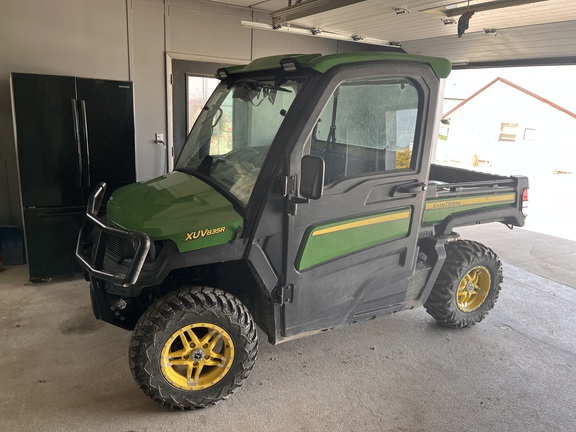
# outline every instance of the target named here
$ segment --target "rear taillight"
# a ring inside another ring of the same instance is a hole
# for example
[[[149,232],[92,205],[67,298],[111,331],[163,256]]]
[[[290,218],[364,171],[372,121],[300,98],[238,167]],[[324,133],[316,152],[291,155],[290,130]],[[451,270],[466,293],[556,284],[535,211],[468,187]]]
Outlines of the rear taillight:
[[[523,190],[522,197],[522,208],[524,209],[528,207],[529,193],[529,189],[527,188]]]

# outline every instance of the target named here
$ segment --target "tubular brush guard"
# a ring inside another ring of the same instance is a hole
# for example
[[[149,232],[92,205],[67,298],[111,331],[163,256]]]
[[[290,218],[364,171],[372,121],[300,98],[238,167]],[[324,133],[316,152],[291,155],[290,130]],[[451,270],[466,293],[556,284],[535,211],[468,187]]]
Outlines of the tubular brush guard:
[[[134,286],[137,281],[150,248],[151,244],[150,238],[145,234],[139,232],[119,229],[108,226],[98,215],[99,210],[106,190],[106,183],[100,182],[88,200],[86,217],[78,237],[76,252],[76,257],[79,262],[91,276],[111,282],[115,285],[127,288]],[[126,274],[118,273],[112,273],[105,271],[103,264],[106,250],[106,246],[109,234],[118,237],[137,242],[136,252]],[[91,251],[90,255],[85,253]]]

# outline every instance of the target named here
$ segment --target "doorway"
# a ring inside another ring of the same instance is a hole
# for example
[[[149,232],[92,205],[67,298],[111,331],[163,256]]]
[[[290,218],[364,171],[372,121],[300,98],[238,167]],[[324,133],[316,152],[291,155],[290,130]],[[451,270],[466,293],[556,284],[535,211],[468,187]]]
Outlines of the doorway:
[[[219,82],[215,76],[216,70],[222,67],[229,66],[229,64],[196,61],[176,59],[171,59],[172,73],[172,112],[173,132],[172,136],[173,150],[173,160],[176,161],[183,147],[189,132],[206,101]]]

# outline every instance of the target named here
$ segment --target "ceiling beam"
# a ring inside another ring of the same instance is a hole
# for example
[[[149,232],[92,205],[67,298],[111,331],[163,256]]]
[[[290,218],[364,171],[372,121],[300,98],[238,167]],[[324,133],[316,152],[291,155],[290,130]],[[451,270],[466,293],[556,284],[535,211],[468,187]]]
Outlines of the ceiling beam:
[[[540,2],[547,1],[549,0],[493,0],[466,6],[451,8],[446,7],[453,4],[453,3],[443,6],[439,6],[418,10],[421,12],[425,12],[434,13],[446,17],[452,17],[459,16],[470,10],[477,12],[481,12],[500,9],[508,7],[525,5]]]
[[[398,42],[393,42],[356,35],[349,35],[331,32],[313,28],[309,29],[292,26],[275,26],[270,24],[248,21],[241,21],[241,26],[247,28],[259,30],[268,30],[278,32],[282,32],[327,39],[339,40],[351,42],[389,47],[400,52],[404,52]]]
[[[346,6],[362,2],[367,0],[308,0],[299,2],[291,6],[274,11],[270,13],[273,25],[277,26],[287,22],[340,8]]]

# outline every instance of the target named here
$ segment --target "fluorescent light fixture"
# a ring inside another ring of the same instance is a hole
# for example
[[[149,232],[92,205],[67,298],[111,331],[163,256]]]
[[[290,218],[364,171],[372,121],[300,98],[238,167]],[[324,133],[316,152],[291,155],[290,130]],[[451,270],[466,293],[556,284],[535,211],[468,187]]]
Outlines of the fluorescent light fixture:
[[[478,0],[474,2],[470,2],[469,7],[467,1],[450,2],[440,6],[437,6],[420,10],[420,12],[425,12],[434,13],[446,17],[452,17],[461,15],[469,10],[472,10],[476,12],[480,12],[500,9],[508,7],[525,5],[544,1],[548,0]]]
[[[367,0],[304,0],[294,5],[271,12],[270,15],[273,25],[277,25],[313,15],[329,11],[346,6],[362,2]]]
[[[404,8],[396,7],[398,8],[393,8],[393,9],[397,16],[398,15],[408,14],[411,12],[408,9]]]
[[[354,42],[359,42],[365,44],[384,46],[390,46],[399,47],[400,43],[396,42],[393,44],[388,41],[367,37],[355,34],[353,35],[349,35],[331,32],[323,30],[318,33],[316,28],[303,28],[291,26],[275,26],[270,24],[247,21],[241,21],[241,26],[247,28],[259,30],[264,30],[290,33],[299,35],[312,36],[321,38]]]

